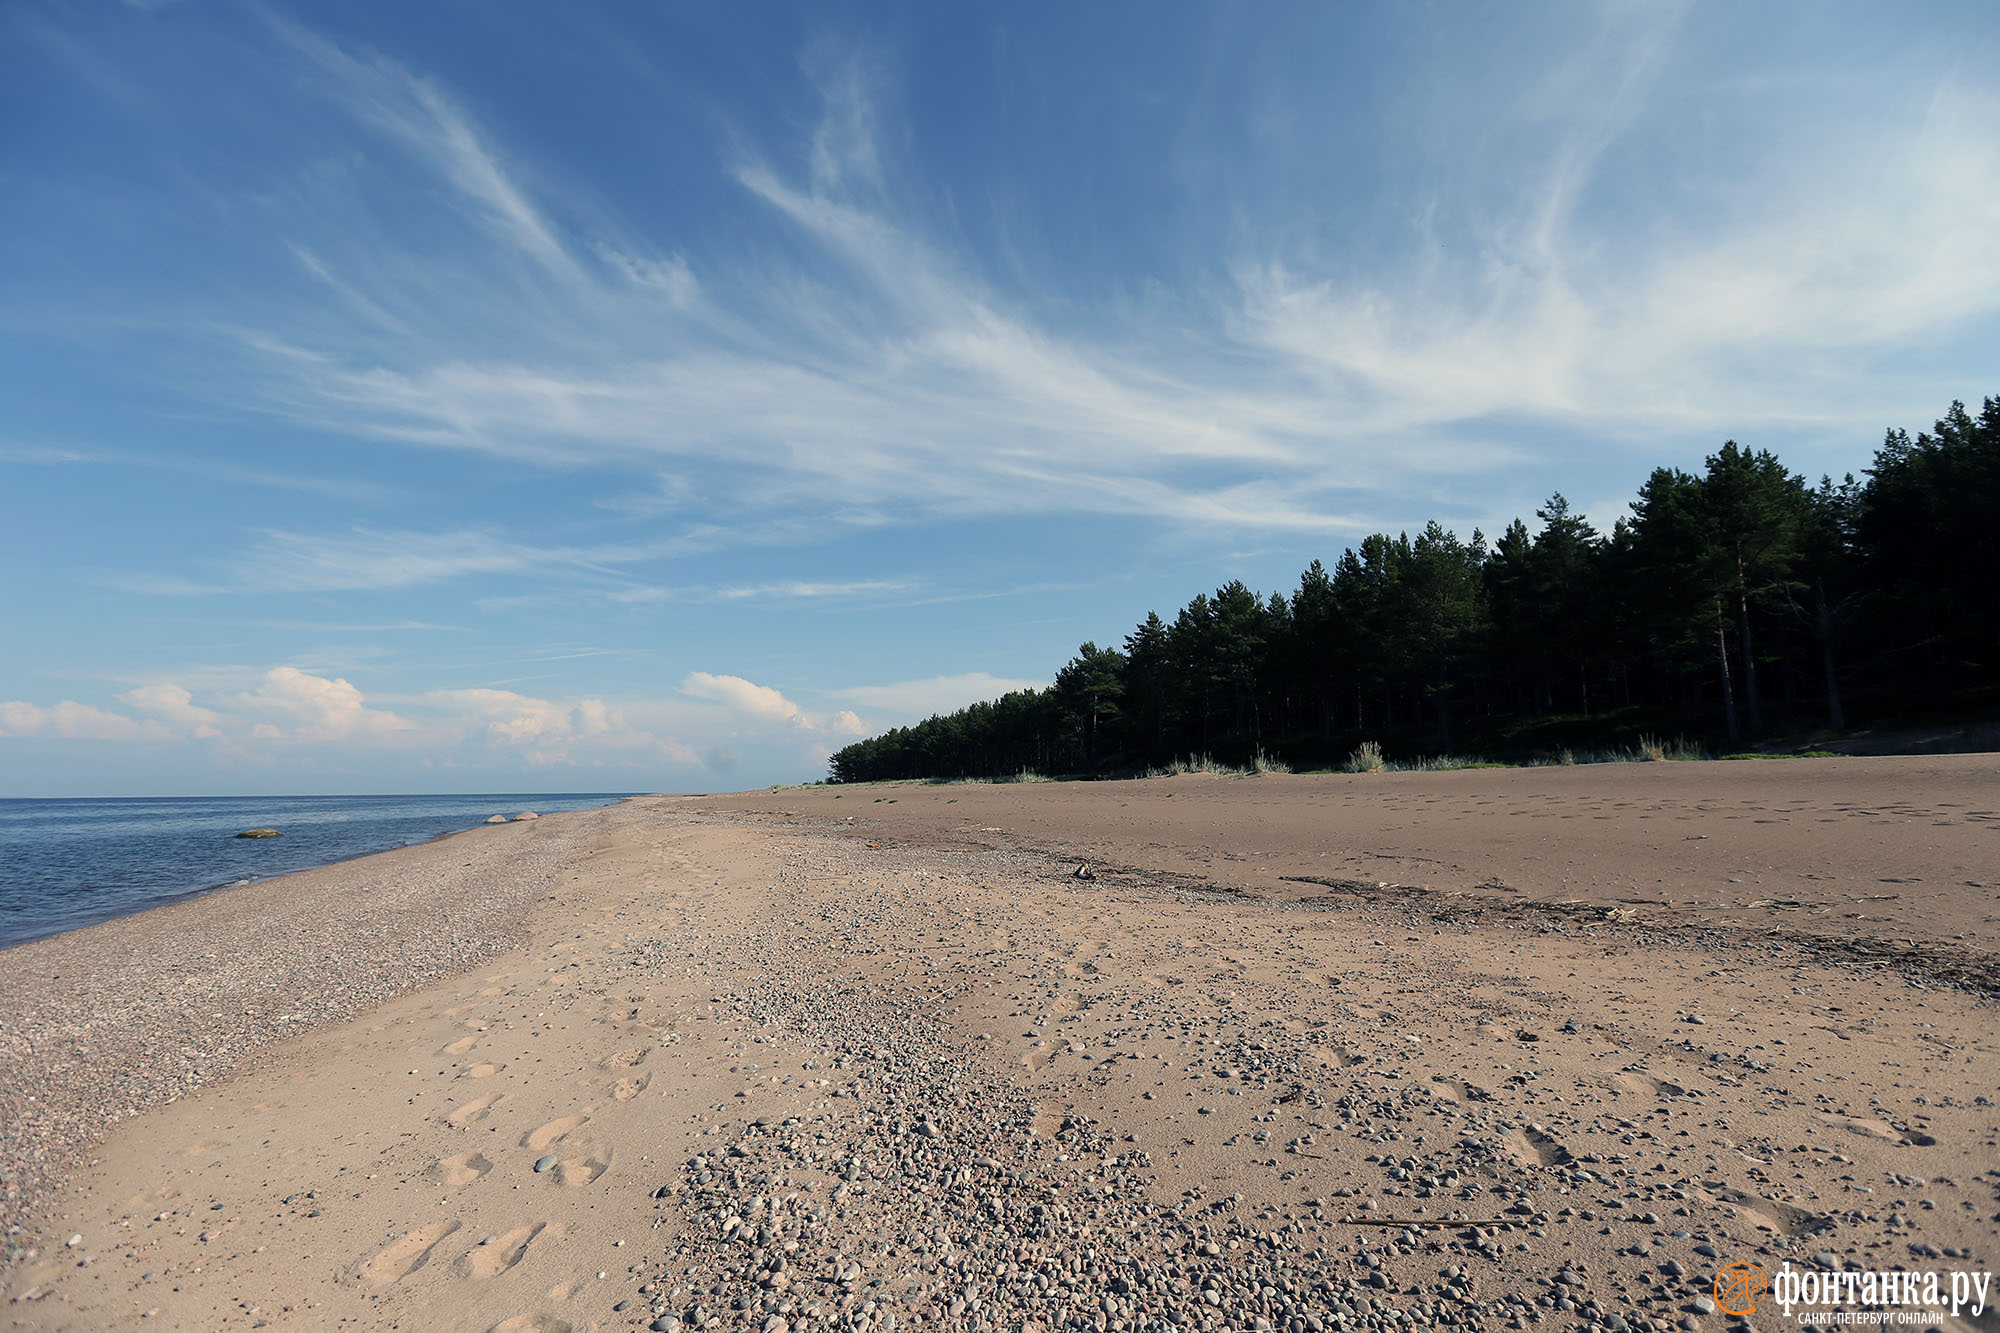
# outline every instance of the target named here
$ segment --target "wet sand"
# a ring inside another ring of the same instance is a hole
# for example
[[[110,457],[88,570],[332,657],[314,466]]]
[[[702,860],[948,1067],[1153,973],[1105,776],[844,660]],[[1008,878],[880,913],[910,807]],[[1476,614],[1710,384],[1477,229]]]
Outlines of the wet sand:
[[[4,1317],[18,1327],[756,1328],[1714,1328],[1732,1322],[1704,1306],[1726,1262],[1990,1270],[2000,1255],[2000,1021],[1981,989],[1995,973],[2000,784],[1992,755],[1118,783],[810,788],[703,798],[656,798],[539,821],[544,880],[510,889],[499,842],[477,885],[518,916],[473,966],[304,1033],[247,1041],[230,1074],[117,1124],[61,1187],[45,1185],[6,1277]],[[8,955],[0,993],[38,1061],[121,1000],[117,950],[170,963],[239,922],[220,908],[167,934],[147,914],[87,943],[103,985],[71,1001],[59,1043],[45,1038],[49,987]],[[387,876],[371,857],[277,898],[326,911]],[[283,973],[302,996],[385,974],[362,937],[311,982]],[[450,846],[525,834],[508,827],[396,855],[399,883],[440,874]],[[116,1059],[141,1074],[173,1052],[165,1020]],[[276,941],[262,937],[234,965],[253,972]]]

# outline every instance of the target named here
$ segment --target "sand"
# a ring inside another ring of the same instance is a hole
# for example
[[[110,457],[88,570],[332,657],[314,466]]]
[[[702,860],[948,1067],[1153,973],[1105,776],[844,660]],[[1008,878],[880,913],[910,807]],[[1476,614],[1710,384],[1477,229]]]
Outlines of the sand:
[[[62,936],[2,955],[9,1158],[44,1119],[75,1127],[81,1149],[26,1180],[0,1316],[16,1327],[770,1328],[1717,1328],[1711,1281],[1723,1263],[1990,1271],[2000,1256],[2000,1026],[1994,1010],[2000,771],[1991,755],[1117,783],[809,788],[705,798],[651,798],[484,831]],[[88,1113],[124,1084],[154,1090],[132,1117]],[[160,976],[187,978],[171,1007],[150,1004]],[[226,1050],[189,1078],[181,1050]],[[401,910],[352,917],[380,893]]]

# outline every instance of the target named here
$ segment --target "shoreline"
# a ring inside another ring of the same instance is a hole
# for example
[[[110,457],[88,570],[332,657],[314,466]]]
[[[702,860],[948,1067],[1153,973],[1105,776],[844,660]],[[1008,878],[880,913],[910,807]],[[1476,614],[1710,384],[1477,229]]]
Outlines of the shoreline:
[[[0,981],[0,1130],[0,1231],[8,1237],[0,1261],[11,1265],[18,1241],[72,1171],[116,1125],[238,1071],[266,1049],[466,969],[516,943],[529,925],[530,908],[567,862],[567,846],[586,834],[569,826],[620,807],[629,796],[610,804],[499,825],[450,830],[421,843],[383,849],[244,884],[231,885],[6,947]],[[489,835],[461,862],[457,849],[474,832]]]
[[[491,826],[483,823],[464,828],[447,829],[415,841],[369,848],[269,875],[216,882],[174,892],[171,896],[79,924],[59,927],[49,931],[0,942],[0,958],[9,950],[231,890],[258,885],[383,854],[431,844],[459,834]],[[65,803],[93,800],[120,801],[151,800],[235,800],[254,801],[266,798],[249,797],[193,798],[163,797],[117,797],[109,798],[11,798],[24,801],[41,800]],[[609,794],[609,799],[603,804],[550,814],[565,814],[610,808],[633,798],[634,794]],[[553,796],[563,800],[562,794],[536,793],[525,794],[497,793],[491,795]],[[393,796],[357,798],[393,800],[406,798]],[[270,799],[347,799],[340,797],[284,798]],[[484,797],[487,793],[469,793],[467,797]]]

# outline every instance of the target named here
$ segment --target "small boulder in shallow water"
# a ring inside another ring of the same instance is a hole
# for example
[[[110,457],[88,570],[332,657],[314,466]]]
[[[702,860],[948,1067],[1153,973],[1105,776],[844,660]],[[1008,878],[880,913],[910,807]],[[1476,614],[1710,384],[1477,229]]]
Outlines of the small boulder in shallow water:
[[[272,828],[257,828],[240,832],[234,836],[241,839],[275,838],[283,836],[279,830]]]
[[[503,824],[509,822],[507,816],[497,814],[487,818],[483,823],[490,824]]]
[[[539,819],[538,813],[533,811],[523,811],[512,818],[514,822]]]

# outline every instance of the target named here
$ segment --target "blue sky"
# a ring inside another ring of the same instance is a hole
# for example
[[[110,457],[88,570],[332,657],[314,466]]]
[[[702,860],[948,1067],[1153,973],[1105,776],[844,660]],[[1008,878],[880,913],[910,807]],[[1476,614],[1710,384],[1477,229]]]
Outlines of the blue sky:
[[[1812,475],[1861,468],[1887,425],[1925,426],[1950,402],[2000,390],[2000,9],[1967,5],[657,5],[14,3],[0,9],[0,605],[0,795],[721,788],[814,778],[851,737],[1050,676],[1072,651],[1235,576],[1270,591],[1367,532],[1444,523],[1493,533],[1558,488],[1607,528],[1653,465],[1693,466],[1731,436]]]

